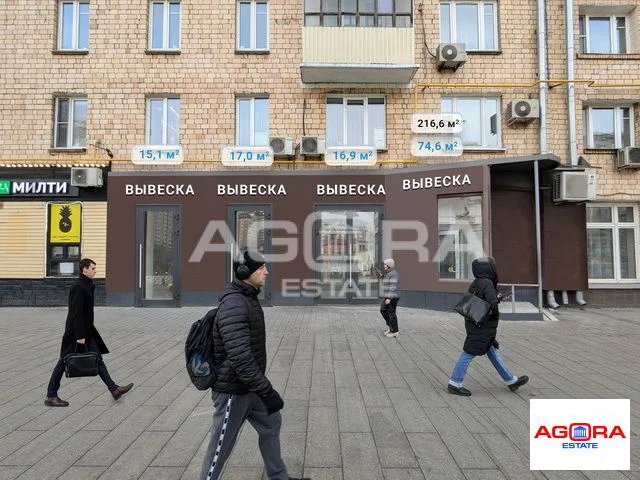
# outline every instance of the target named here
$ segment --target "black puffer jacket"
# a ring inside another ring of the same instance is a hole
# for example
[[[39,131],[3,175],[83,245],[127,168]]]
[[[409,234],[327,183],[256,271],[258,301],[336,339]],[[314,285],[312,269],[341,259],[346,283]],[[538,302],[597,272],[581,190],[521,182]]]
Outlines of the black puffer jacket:
[[[468,291],[476,295],[490,304],[493,310],[484,327],[478,327],[473,322],[466,320],[465,325],[467,335],[464,343],[463,350],[470,354],[479,356],[485,354],[492,345],[498,347],[498,343],[496,340],[497,329],[499,320],[498,297],[497,287],[498,281],[498,277],[495,262],[491,257],[484,257],[473,260],[472,264],[472,269],[475,279],[471,284]]]
[[[266,394],[272,387],[265,374],[267,361],[264,314],[257,297],[260,290],[236,278],[220,295],[220,304],[215,320],[213,330],[215,361],[218,371],[213,390],[217,392],[236,394],[245,394],[251,392],[261,395]]]

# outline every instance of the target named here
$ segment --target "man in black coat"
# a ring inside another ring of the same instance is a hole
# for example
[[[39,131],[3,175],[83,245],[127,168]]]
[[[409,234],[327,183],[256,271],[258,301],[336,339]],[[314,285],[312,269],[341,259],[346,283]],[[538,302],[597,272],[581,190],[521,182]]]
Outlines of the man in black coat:
[[[281,456],[280,443],[281,413],[284,403],[265,375],[267,362],[264,314],[258,299],[258,295],[267,278],[268,273],[264,258],[258,253],[244,250],[233,262],[235,278],[220,296],[220,302],[213,326],[214,353],[217,377],[213,387],[212,396],[214,407],[211,437],[202,466],[201,480],[216,480],[220,478],[226,461],[231,453],[241,427],[246,419],[257,430],[259,437],[259,444],[268,480],[306,480],[290,478]]]
[[[497,291],[498,279],[496,264],[492,257],[482,257],[472,261],[472,271],[475,279],[467,290],[491,305],[491,313],[484,326],[478,326],[467,318],[465,325],[467,335],[463,346],[463,350],[453,370],[448,383],[447,389],[449,393],[465,396],[470,396],[471,392],[462,386],[465,374],[471,361],[477,356],[487,355],[492,364],[510,390],[515,391],[521,386],[527,383],[529,378],[525,375],[519,377],[514,375],[505,365],[499,351],[499,345],[496,339],[499,316],[499,303],[501,296]]]
[[[95,286],[93,282],[96,272],[96,263],[86,258],[79,261],[80,276],[72,285],[69,294],[68,312],[65,329],[62,341],[60,357],[52,373],[47,390],[47,395],[44,402],[46,406],[59,407],[67,407],[69,403],[59,398],[57,394],[64,371],[64,356],[77,351],[82,352],[86,350],[98,353],[98,373],[116,401],[133,387],[133,383],[120,387],[112,380],[100,355],[110,353],[94,325],[94,294]]]

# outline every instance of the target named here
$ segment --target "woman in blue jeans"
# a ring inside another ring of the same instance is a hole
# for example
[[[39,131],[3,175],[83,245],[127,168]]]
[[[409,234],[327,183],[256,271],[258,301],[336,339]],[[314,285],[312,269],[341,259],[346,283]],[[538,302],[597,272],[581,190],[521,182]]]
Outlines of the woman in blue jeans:
[[[497,271],[494,259],[490,257],[476,258],[472,263],[472,269],[475,279],[469,287],[469,291],[484,300],[491,305],[491,313],[484,326],[479,327],[469,320],[464,321],[467,335],[463,346],[463,350],[453,370],[449,380],[447,389],[449,393],[465,396],[470,396],[471,392],[462,386],[465,374],[471,361],[477,356],[486,355],[511,391],[515,391],[521,386],[527,383],[529,379],[526,375],[517,377],[505,366],[499,351],[499,345],[496,340],[497,328],[499,320],[499,313],[498,304],[500,300],[500,295],[497,290],[498,278]]]

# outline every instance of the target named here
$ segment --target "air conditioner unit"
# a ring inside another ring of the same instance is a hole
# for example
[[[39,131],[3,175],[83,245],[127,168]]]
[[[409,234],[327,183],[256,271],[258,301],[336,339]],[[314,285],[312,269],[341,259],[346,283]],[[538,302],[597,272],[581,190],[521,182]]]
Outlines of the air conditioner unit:
[[[303,136],[300,143],[302,155],[320,155],[325,153],[325,138],[317,136]]]
[[[438,46],[436,54],[438,67],[439,71],[444,68],[452,68],[456,70],[467,60],[467,56],[464,43],[447,44],[443,43]]]
[[[506,115],[507,117],[507,124],[510,125],[514,123],[530,123],[540,117],[539,100],[535,99],[515,99],[508,103]]]
[[[294,155],[293,140],[287,137],[270,137],[270,145],[273,150],[275,156],[290,156]]]
[[[552,189],[554,202],[578,202],[591,201],[596,199],[596,174],[583,171],[562,171],[554,173],[553,182]]]
[[[618,169],[629,168],[640,168],[640,147],[625,147],[618,150],[617,155],[617,165]]]
[[[71,186],[88,187],[103,187],[103,174],[101,168],[77,167],[73,167],[71,170]]]

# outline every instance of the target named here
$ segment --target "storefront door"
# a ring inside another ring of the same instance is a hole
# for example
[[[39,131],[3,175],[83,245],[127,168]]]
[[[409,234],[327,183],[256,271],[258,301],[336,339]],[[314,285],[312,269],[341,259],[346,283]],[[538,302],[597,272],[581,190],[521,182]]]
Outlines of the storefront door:
[[[321,287],[321,294],[316,300],[320,303],[369,303],[378,301],[380,279],[377,269],[381,267],[381,224],[383,210],[381,206],[358,206],[352,209],[347,206],[318,206],[315,227],[314,257],[316,262],[316,275]]]
[[[171,206],[157,205],[155,206],[137,206],[136,219],[136,306],[179,306],[181,294],[180,279],[180,206]]]
[[[234,243],[228,258],[227,269],[229,282],[233,279],[232,263],[234,254],[245,249],[255,249],[260,253],[264,255],[270,253],[271,241],[271,230],[264,228],[264,221],[271,219],[271,205],[235,205],[228,208],[228,216],[229,226],[234,235]],[[274,267],[271,263],[267,265],[270,272],[266,283],[261,289],[259,297],[263,305],[270,305],[271,301],[271,274]]]

